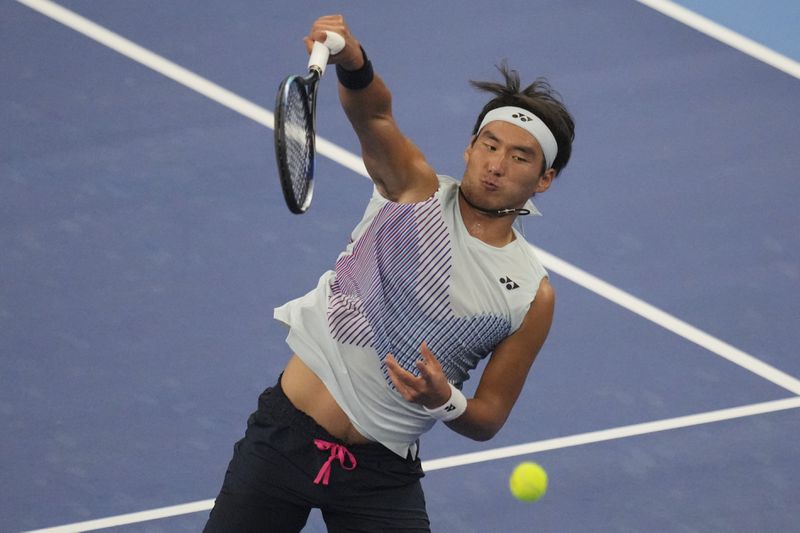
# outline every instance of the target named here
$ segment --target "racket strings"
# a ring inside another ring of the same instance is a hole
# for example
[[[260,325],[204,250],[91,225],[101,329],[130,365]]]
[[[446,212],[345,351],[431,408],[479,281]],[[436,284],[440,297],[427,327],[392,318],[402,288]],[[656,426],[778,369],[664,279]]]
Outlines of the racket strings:
[[[292,83],[288,91],[284,128],[286,155],[286,160],[290,176],[291,185],[296,200],[301,204],[307,194],[310,182],[309,177],[311,172],[312,156],[310,113],[305,92],[298,83]]]

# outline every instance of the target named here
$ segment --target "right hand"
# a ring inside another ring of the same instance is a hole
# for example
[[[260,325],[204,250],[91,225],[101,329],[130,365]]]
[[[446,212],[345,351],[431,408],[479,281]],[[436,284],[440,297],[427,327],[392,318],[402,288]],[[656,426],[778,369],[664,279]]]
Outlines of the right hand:
[[[329,57],[328,64],[339,64],[347,70],[358,70],[364,63],[364,58],[358,41],[350,32],[349,28],[342,15],[329,15],[318,18],[312,26],[308,36],[303,39],[309,53],[311,52],[314,41],[324,42],[326,37],[324,31],[332,31],[342,36],[345,41],[345,46],[343,50],[337,54]]]

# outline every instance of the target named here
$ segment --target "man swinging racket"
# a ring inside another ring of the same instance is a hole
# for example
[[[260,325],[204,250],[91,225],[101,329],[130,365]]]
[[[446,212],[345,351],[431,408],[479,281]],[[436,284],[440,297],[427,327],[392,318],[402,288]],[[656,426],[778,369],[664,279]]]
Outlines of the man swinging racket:
[[[329,59],[336,67],[341,104],[359,139],[365,164],[375,189],[347,247],[312,291],[275,309],[275,318],[288,326],[287,342],[293,353],[276,385],[260,395],[258,409],[249,419],[245,437],[238,443],[206,528],[206,532],[301,531],[312,508],[319,508],[330,531],[430,531],[420,478],[424,475],[418,455],[419,437],[440,420],[455,432],[478,441],[491,439],[504,424],[521,391],[535,357],[544,343],[552,321],[555,295],[543,266],[512,224],[519,215],[537,212],[530,199],[547,190],[570,158],[574,129],[573,119],[547,83],[540,80],[522,89],[518,74],[501,65],[502,83],[472,82],[492,97],[480,112],[464,154],[465,169],[461,182],[435,173],[417,147],[399,129],[392,115],[391,94],[341,16],[324,16],[315,21],[305,42],[309,48],[331,31],[344,37],[344,48]],[[460,389],[478,363],[489,355],[473,398],[467,399]]]

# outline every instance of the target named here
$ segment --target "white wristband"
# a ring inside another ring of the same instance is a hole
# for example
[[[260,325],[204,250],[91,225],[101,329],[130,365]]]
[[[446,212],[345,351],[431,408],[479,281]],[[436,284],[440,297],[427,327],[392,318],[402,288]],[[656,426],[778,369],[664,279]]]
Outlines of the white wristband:
[[[433,417],[444,422],[450,421],[462,415],[467,410],[467,400],[463,393],[450,383],[451,395],[449,399],[445,404],[433,409],[429,409],[423,405],[424,410]]]

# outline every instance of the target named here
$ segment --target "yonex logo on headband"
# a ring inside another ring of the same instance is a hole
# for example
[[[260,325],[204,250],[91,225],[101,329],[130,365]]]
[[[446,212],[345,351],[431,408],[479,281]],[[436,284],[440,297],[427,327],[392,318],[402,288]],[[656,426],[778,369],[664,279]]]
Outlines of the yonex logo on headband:
[[[486,124],[493,121],[504,121],[518,126],[529,132],[539,143],[542,149],[546,164],[546,168],[551,168],[557,155],[558,147],[555,138],[550,130],[541,119],[532,113],[522,108],[511,106],[504,106],[490,111],[485,115],[479,127],[479,131],[483,129]]]

